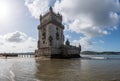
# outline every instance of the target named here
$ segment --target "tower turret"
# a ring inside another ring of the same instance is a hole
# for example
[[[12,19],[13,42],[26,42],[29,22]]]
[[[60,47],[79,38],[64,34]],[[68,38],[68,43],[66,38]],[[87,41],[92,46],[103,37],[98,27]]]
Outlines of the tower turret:
[[[51,6],[49,8],[50,13],[51,12],[53,12],[53,10]]]
[[[66,43],[67,46],[70,46],[70,43],[68,39],[67,39],[65,43]]]

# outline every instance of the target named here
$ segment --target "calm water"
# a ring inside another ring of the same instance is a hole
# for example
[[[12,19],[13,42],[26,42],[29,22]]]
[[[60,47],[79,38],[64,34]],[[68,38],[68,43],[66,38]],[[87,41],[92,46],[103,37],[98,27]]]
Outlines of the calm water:
[[[93,59],[55,59],[49,60],[51,59],[46,59],[40,60],[42,59],[28,58],[10,58],[6,59],[2,58],[0,60],[0,81],[120,81],[120,55],[104,55],[88,56],[82,55],[85,57],[89,57]]]

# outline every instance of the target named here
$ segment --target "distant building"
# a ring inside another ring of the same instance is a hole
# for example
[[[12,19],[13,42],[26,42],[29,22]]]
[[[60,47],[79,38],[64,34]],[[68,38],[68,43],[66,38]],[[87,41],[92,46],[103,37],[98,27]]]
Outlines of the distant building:
[[[42,16],[41,14],[40,17],[40,25],[38,27],[39,34],[38,39],[39,37],[38,42],[38,49],[36,50],[35,51],[36,56],[44,56],[52,58],[65,58],[80,57],[81,46],[77,47],[75,46],[71,46],[69,40],[66,41],[65,46],[64,44],[64,33],[63,35],[64,25],[62,23],[62,14],[61,16],[58,12],[57,14],[53,12],[52,7],[50,7],[49,10],[49,12]]]

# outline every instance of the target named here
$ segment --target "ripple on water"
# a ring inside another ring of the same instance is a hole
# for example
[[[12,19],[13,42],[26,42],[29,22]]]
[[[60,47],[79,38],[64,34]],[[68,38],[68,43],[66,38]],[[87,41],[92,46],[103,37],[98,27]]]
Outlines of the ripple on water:
[[[33,59],[35,58],[26,59],[28,58],[15,58],[13,59],[0,59],[0,81],[120,81],[120,60],[108,60],[110,59],[102,60],[98,60],[90,59],[92,60],[84,59],[54,59],[50,60],[41,58]]]

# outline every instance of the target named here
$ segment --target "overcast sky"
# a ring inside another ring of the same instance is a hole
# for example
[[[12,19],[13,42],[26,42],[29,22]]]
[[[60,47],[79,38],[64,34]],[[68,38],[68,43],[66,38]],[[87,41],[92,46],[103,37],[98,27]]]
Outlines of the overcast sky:
[[[120,22],[119,24],[120,18],[120,7],[119,0],[0,0],[0,52],[35,52],[33,51],[37,48],[38,32],[37,27],[40,23],[39,18],[40,14],[45,14],[48,10],[50,6],[52,6],[54,11],[54,12],[62,14],[63,18],[63,23],[65,27],[64,33],[65,35],[65,39],[69,39],[72,45],[76,45],[77,47],[80,43],[82,47],[82,51],[92,50],[93,51],[120,51]]]

